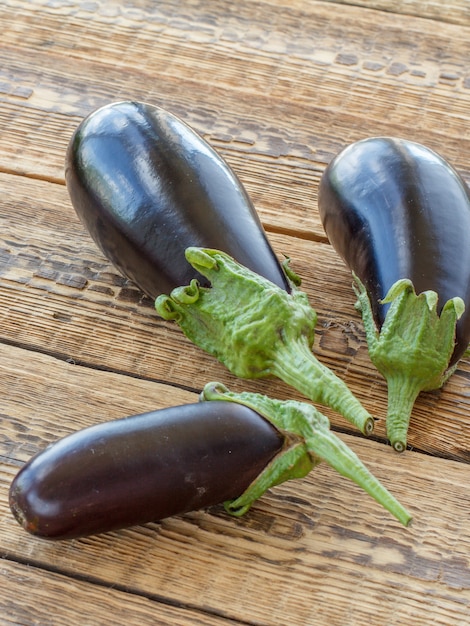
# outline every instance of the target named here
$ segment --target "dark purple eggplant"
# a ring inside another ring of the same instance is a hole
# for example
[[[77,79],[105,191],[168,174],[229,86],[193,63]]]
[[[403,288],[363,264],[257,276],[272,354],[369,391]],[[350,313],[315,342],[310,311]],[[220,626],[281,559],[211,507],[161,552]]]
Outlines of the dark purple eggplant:
[[[286,291],[290,290],[289,282],[268,241],[257,214],[243,186],[233,171],[208,143],[181,120],[162,108],[139,102],[117,102],[102,107],[85,118],[76,130],[70,142],[66,157],[66,184],[74,208],[96,243],[117,268],[152,299],[179,286],[189,284],[194,277],[207,286],[207,281],[185,260],[185,249],[191,246],[215,248],[224,251],[245,266],[268,279]]]
[[[464,180],[447,161],[430,149],[410,141],[388,137],[374,137],[352,144],[339,153],[327,167],[320,182],[318,205],[325,231],[331,243],[355,275],[355,287],[365,326],[371,359],[387,380],[389,400],[387,428],[392,445],[401,452],[405,447],[409,418],[419,391],[439,388],[448,378],[467,349],[470,341],[470,191]]]
[[[18,473],[10,487],[10,507],[21,525],[32,534],[53,539],[63,539],[103,532],[162,519],[177,514],[217,504],[240,496],[282,447],[283,438],[274,427],[252,410],[240,404],[221,402],[204,402],[169,408],[95,425],[72,434],[50,446],[31,459]]]
[[[412,517],[366,468],[357,457],[329,428],[329,420],[312,406],[293,401],[283,402],[252,393],[232,394],[220,383],[209,383],[204,389],[199,403],[168,408],[92,426],[65,437],[36,455],[21,469],[11,484],[9,496],[10,508],[20,524],[32,534],[49,539],[67,539],[105,532],[154,521],[224,502],[227,512],[237,516],[243,515],[266,490],[287,480],[304,476],[323,460],[360,486],[406,526]]]
[[[329,406],[343,415],[364,433],[372,433],[374,421],[344,383],[312,355],[316,314],[298,288],[299,280],[286,264],[281,267],[269,243],[247,194],[231,169],[205,141],[178,118],[160,108],[137,102],[117,102],[96,110],[82,122],[71,139],[66,158],[66,182],[74,208],[105,255],[129,278],[151,297],[158,296],[155,307],[162,318],[175,320],[194,343],[215,356],[237,376],[245,378],[277,376],[303,393],[313,401]]]

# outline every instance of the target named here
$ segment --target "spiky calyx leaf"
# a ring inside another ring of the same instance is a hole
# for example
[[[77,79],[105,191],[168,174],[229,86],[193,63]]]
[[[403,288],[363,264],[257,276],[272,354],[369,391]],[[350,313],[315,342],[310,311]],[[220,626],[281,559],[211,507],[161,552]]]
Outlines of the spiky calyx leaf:
[[[278,377],[295,388],[313,401],[329,406],[340,413],[364,433],[369,434],[373,431],[373,419],[353,395],[344,382],[316,359],[312,352],[317,314],[309,304],[307,295],[291,283],[291,294],[241,265],[226,254],[216,250],[197,248],[187,248],[185,257],[197,271],[209,279],[211,288],[200,287],[196,281],[173,290],[170,296],[160,296],[156,301],[157,312],[164,318],[174,320],[192,342],[217,358],[235,375],[242,378]]]

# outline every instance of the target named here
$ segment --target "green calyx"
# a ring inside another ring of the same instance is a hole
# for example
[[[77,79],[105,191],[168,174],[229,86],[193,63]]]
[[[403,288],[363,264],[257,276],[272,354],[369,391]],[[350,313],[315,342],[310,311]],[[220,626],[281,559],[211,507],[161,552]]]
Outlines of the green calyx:
[[[454,350],[456,323],[464,311],[465,305],[461,298],[453,298],[446,302],[439,315],[437,311],[438,295],[432,291],[427,291],[417,295],[410,280],[404,279],[397,281],[390,289],[382,303],[390,305],[380,332],[375,324],[370,301],[365,287],[356,275],[354,278],[354,289],[358,298],[357,308],[361,311],[371,360],[387,381],[388,388],[387,435],[393,447],[400,452],[406,449],[406,440],[410,417],[414,403],[419,393],[440,388],[456,368],[449,368],[449,363]]]
[[[283,448],[246,490],[237,499],[225,503],[226,510],[233,515],[242,516],[256,500],[272,487],[288,480],[304,477],[323,460],[345,477],[349,478],[363,489],[380,504],[406,526],[411,522],[411,515],[368,470],[352,450],[329,429],[329,419],[311,405],[293,400],[287,401],[276,400],[260,394],[244,392],[239,394],[231,392],[220,383],[208,383],[201,394],[201,401],[229,401],[245,405],[257,412],[282,434],[285,442]]]
[[[191,247],[186,250],[186,258],[193,267],[210,281],[211,288],[202,288],[195,279],[189,285],[176,288],[168,295],[159,296],[155,304],[157,312],[165,319],[174,320],[193,343],[214,356],[238,377],[250,379],[272,376],[277,377],[298,390],[311,400],[332,408],[337,411],[366,434],[372,433],[374,423],[372,418],[342,381],[330,370],[319,362],[312,353],[317,315],[308,302],[307,295],[296,287],[299,278],[285,267],[291,286],[291,294],[241,265],[225,253],[215,250]]]

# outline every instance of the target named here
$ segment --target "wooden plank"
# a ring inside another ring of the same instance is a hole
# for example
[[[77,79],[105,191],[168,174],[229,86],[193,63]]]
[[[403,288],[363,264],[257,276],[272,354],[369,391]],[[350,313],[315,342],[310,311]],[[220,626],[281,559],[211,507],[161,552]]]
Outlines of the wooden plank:
[[[94,12],[72,5],[53,8],[48,2],[31,3],[23,1],[8,3],[3,16],[5,31],[2,39],[3,91],[0,106],[0,121],[5,131],[0,138],[0,168],[62,181],[66,144],[79,121],[95,107],[115,99],[130,97],[149,100],[181,115],[219,149],[241,176],[254,200],[274,228],[323,234],[314,210],[318,181],[324,166],[342,146],[365,135],[396,134],[415,139],[441,151],[470,180],[467,156],[469,145],[467,100],[470,86],[466,60],[470,53],[468,28],[430,22],[404,16],[369,11],[344,5],[339,13],[332,11],[330,3],[297,3],[288,11],[273,12],[262,2],[257,11],[243,5],[227,18],[227,3],[211,3],[211,23],[197,4],[173,20],[169,5],[143,5],[139,11],[105,13],[97,2]],[[403,46],[403,31],[414,45]],[[235,49],[229,33],[239,33]],[[19,14],[23,27],[17,28]],[[105,36],[116,29],[114,37]],[[100,58],[94,53],[99,45]]]
[[[190,344],[174,324],[164,322],[156,315],[151,302],[121,277],[103,257],[67,203],[64,186],[12,176],[0,175],[0,181],[4,181],[4,202],[9,211],[0,217],[0,340],[97,368],[113,370],[198,391],[210,380],[219,380],[234,389],[254,389],[282,398],[301,396],[286,385],[275,380],[254,382],[237,380],[214,359]],[[385,440],[386,391],[384,381],[369,361],[361,319],[355,311],[350,275],[330,246],[270,233],[270,239],[279,257],[288,256],[292,259],[292,266],[303,278],[303,286],[319,316],[315,349],[317,357],[339,375],[377,419],[376,436]],[[465,359],[442,391],[422,395],[415,407],[409,435],[409,444],[420,450],[469,461],[466,441],[470,435],[468,418],[469,399],[466,390],[470,373],[470,360]],[[336,427],[351,431],[349,423],[331,411],[323,409]],[[31,225],[33,206],[37,216]],[[41,205],[35,208],[36,198],[41,198]]]
[[[1,392],[7,403],[2,410],[2,431],[8,433],[8,447],[1,452],[0,481],[0,531],[2,556],[8,561],[26,564],[54,573],[54,582],[46,572],[44,584],[79,590],[79,597],[101,598],[103,587],[114,585],[133,596],[194,609],[243,623],[275,626],[317,624],[345,625],[352,615],[356,626],[412,623],[417,626],[433,623],[444,626],[466,624],[470,607],[470,530],[467,523],[470,465],[408,452],[398,458],[392,449],[364,438],[341,436],[415,516],[412,528],[405,529],[350,482],[321,464],[308,478],[287,483],[266,494],[243,519],[231,519],[218,507],[122,531],[66,542],[49,542],[26,535],[12,517],[7,504],[7,487],[23,461],[56,437],[82,425],[190,398],[185,392],[115,374],[72,365],[21,349],[4,346],[0,363],[2,384],[10,386],[10,393]],[[117,599],[130,607],[138,598]],[[34,415],[25,394],[34,397]],[[80,581],[89,581],[90,585],[81,589]],[[97,609],[90,608],[95,621]]]
[[[257,0],[233,4],[230,0],[99,2],[75,0],[4,0],[0,5],[0,353],[0,622],[7,624],[137,624],[299,626],[467,625],[470,611],[470,532],[468,526],[470,360],[465,358],[443,391],[421,396],[413,414],[409,440],[414,449],[398,457],[384,442],[385,384],[368,360],[361,321],[354,310],[350,275],[327,243],[316,211],[317,185],[326,163],[345,144],[367,135],[400,135],[423,142],[448,157],[470,183],[469,89],[470,19],[467,0],[356,0]],[[414,526],[405,530],[355,487],[323,465],[305,479],[272,489],[240,521],[227,517],[221,506],[93,538],[57,543],[38,540],[23,533],[8,509],[7,490],[15,473],[30,456],[60,436],[97,421],[196,399],[204,382],[219,379],[231,388],[261,391],[277,397],[298,397],[286,386],[275,381],[239,381],[186,340],[177,328],[158,319],[150,303],[106,262],[72,212],[64,185],[63,162],[68,140],[79,121],[96,106],[121,98],[149,100],[182,116],[228,159],[248,188],[278,255],[288,254],[320,316],[315,351],[378,417],[376,442],[352,433],[342,419],[326,410],[336,430],[378,476],[415,514]]]
[[[390,12],[421,17],[421,18],[432,19],[441,22],[445,22],[467,26],[470,24],[470,8],[466,0],[447,0],[444,2],[433,0],[422,0],[417,2],[413,0],[356,0],[352,1],[348,0],[323,0],[326,2],[330,2],[334,4],[349,4],[374,10]]]
[[[34,454],[57,439],[74,431],[97,423],[159,408],[198,401],[197,393],[133,377],[105,372],[101,372],[63,360],[2,344],[0,367],[2,373],[0,387],[2,400],[2,438],[0,442],[0,455],[19,463],[23,463]],[[34,397],[34,404],[29,400]]]
[[[221,617],[213,616],[208,613],[180,607],[168,606],[157,601],[158,593],[153,593],[151,597],[140,596],[109,585],[103,586],[91,583],[92,575],[87,575],[86,579],[78,580],[62,574],[37,568],[28,564],[21,564],[3,559],[0,563],[0,578],[2,582],[2,595],[0,599],[1,622],[3,626],[31,626],[40,624],[42,626],[73,626],[77,624],[84,626],[114,626],[118,623],[133,626],[187,626],[191,624],[195,626],[228,626],[237,622]],[[63,602],[68,598],[73,598],[73,602]]]

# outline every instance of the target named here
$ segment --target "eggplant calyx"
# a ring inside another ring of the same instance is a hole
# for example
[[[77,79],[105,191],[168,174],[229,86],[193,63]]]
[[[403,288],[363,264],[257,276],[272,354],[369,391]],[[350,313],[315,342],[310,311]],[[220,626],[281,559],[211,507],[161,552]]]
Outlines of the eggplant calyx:
[[[351,392],[345,383],[318,361],[312,352],[317,314],[309,304],[307,295],[292,284],[290,293],[241,265],[225,253],[215,250],[190,247],[186,251],[186,258],[193,267],[210,281],[211,287],[197,287],[197,297],[186,297],[187,287],[178,287],[168,295],[159,296],[155,304],[157,312],[164,318],[175,320],[189,339],[196,345],[215,357],[238,377],[248,379],[276,376],[302,393],[312,401],[327,405],[341,414],[365,434],[371,434],[374,424],[373,419]]]
[[[291,269],[290,264],[290,258],[286,257],[282,264],[283,270],[291,284],[295,285],[296,287],[300,287],[302,281],[300,276]]]
[[[197,279],[192,279],[189,285],[179,287],[173,290],[172,297],[173,295],[173,300],[182,304],[191,304],[197,301],[199,297],[199,283]]]
[[[370,472],[353,451],[330,430],[329,420],[312,405],[293,400],[283,401],[272,399],[264,395],[246,392],[238,393],[231,392],[220,383],[208,383],[201,394],[202,401],[221,400],[239,403],[247,406],[258,413],[278,430],[283,435],[285,443],[282,449],[251,484],[244,493],[234,500],[225,503],[226,510],[233,515],[242,516],[256,500],[272,487],[288,480],[305,477],[319,462],[324,461],[340,473],[354,482],[406,526],[411,522],[411,515]]]
[[[465,306],[461,298],[455,297],[446,302],[439,313],[437,309],[438,297],[434,291],[428,291],[417,294],[410,279],[402,279],[392,285],[382,303],[391,304],[381,329],[377,328],[373,315],[370,300],[365,287],[358,277],[354,275],[354,289],[358,298],[357,305],[362,314],[370,358],[373,363],[386,380],[388,388],[387,435],[392,446],[399,452],[406,450],[406,439],[410,418],[415,401],[421,391],[428,391],[440,388],[454,371],[456,366],[448,368],[455,344],[455,331],[457,322],[464,311]]]
[[[181,317],[181,315],[171,298],[165,297],[164,298],[160,298],[158,311],[161,317],[166,320],[178,322]]]

